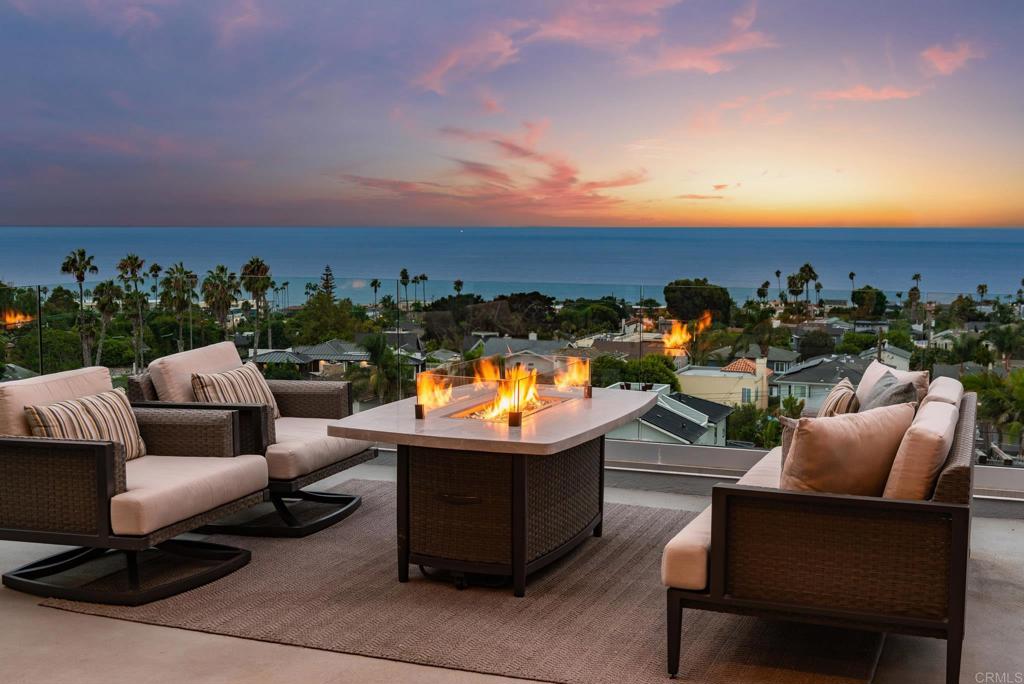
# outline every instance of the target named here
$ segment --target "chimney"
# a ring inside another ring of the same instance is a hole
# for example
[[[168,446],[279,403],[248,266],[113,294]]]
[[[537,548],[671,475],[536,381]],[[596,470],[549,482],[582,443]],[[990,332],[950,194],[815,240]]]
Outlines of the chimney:
[[[537,334],[536,332],[529,332],[528,335],[528,339],[531,341],[535,341],[538,339]]]

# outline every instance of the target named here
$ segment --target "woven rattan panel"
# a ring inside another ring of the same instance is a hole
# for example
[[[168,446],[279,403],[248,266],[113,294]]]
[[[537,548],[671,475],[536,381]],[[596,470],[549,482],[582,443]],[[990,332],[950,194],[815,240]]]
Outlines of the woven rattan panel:
[[[560,546],[587,526],[599,513],[600,497],[601,439],[598,438],[554,455],[527,458],[527,558],[528,562]]]

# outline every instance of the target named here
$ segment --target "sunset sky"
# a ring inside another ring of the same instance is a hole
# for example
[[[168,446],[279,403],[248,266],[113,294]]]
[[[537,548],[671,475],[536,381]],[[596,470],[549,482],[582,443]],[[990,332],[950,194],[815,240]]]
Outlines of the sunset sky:
[[[177,2],[173,0],[0,0],[0,225],[250,225],[1023,226],[1024,214],[1024,3],[987,1],[595,0],[282,2],[251,0]]]

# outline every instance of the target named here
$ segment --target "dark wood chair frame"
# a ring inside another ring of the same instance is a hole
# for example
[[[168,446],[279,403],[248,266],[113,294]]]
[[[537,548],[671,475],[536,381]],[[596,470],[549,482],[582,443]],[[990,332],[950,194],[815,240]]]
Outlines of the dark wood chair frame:
[[[206,525],[199,531],[209,534],[228,534],[241,536],[301,538],[322,530],[347,518],[361,506],[361,497],[351,494],[306,490],[308,486],[330,476],[375,458],[377,449],[371,448],[346,459],[293,479],[270,479],[269,498],[281,523],[266,524],[255,520],[238,523],[215,522]],[[193,402],[159,402],[147,372],[129,379],[128,392],[133,406],[196,409],[225,408],[239,412],[242,453],[265,454],[276,438],[273,416],[268,406],[245,404],[216,404]],[[351,386],[349,382],[270,380],[269,385],[283,416],[334,419],[341,419],[352,413]],[[309,519],[300,520],[290,507],[301,500],[330,506],[327,512]]]
[[[667,589],[667,670],[673,678],[679,671],[683,607],[879,632],[946,639],[946,682],[952,684],[959,681],[964,625],[970,526],[970,498],[975,425],[976,395],[964,396],[954,443],[931,501],[914,501],[793,491],[738,485],[715,485],[712,495],[712,538],[706,591],[692,591],[675,588]],[[813,566],[816,559],[866,548],[860,562],[830,566],[829,577]]]
[[[4,491],[0,505],[0,540],[78,546],[3,574],[4,586],[38,596],[117,605],[139,605],[167,597],[207,584],[248,564],[252,554],[245,549],[203,541],[175,538],[207,523],[265,501],[268,493],[263,489],[142,536],[117,535],[110,530],[110,499],[125,490],[124,448],[111,442],[22,437],[0,437],[0,477]],[[127,572],[127,586],[110,588],[86,583],[71,585],[50,580],[59,575],[114,554],[124,554]],[[154,548],[167,556],[198,561],[201,569],[169,581],[146,581],[138,559],[140,553]],[[223,427],[233,433],[230,452],[211,456],[238,456],[238,413],[221,410],[213,413],[224,419]],[[55,506],[70,507],[62,516],[53,514]],[[189,412],[186,420],[195,420],[195,415]]]

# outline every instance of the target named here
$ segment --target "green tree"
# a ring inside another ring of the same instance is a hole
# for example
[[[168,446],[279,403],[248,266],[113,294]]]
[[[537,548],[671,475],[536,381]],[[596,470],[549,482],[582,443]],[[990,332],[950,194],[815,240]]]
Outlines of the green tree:
[[[835,346],[835,352],[839,353],[856,355],[872,347],[876,346],[878,339],[877,334],[868,332],[858,332],[850,331],[845,333],[839,344]]]
[[[352,340],[360,327],[353,313],[353,303],[348,299],[333,300],[326,292],[321,291],[312,297],[288,322],[289,335],[295,344],[315,344],[334,338]]]
[[[117,263],[118,279],[123,285],[125,294],[123,307],[133,311],[132,330],[133,347],[135,354],[134,363],[139,370],[144,366],[143,352],[144,311],[148,304],[148,299],[141,290],[141,286],[144,282],[143,272],[145,261],[135,253],[129,253]]]
[[[823,330],[810,330],[803,335],[799,341],[799,351],[803,360],[832,353],[835,346],[834,340],[828,333]]]
[[[375,278],[370,281],[370,289],[373,290],[373,308],[376,309],[377,307],[377,290],[379,290],[381,285],[380,281]]]
[[[982,337],[993,346],[1003,362],[1004,369],[1009,373],[1010,367],[1010,359],[1012,355],[1020,346],[1020,339],[1019,332],[1015,326],[1011,325],[1005,325],[987,329]]]
[[[855,283],[856,273],[852,271],[850,271],[848,275],[848,277],[851,283],[851,292],[855,291],[856,290]]]
[[[399,279],[399,284],[402,286],[405,300],[408,304],[408,287],[411,281],[408,269],[403,267],[400,272]]]
[[[335,296],[336,284],[334,275],[330,265],[325,265],[320,278],[319,289],[329,295],[333,301]]]
[[[691,321],[700,318],[704,311],[711,311],[714,320],[729,325],[734,302],[726,288],[709,282],[707,278],[696,278],[694,279],[677,279],[667,284],[663,291],[667,309],[674,318],[683,321]]]
[[[260,341],[260,330],[261,312],[266,310],[266,294],[270,287],[270,268],[263,259],[253,256],[243,265],[241,272],[242,288],[248,292],[253,302],[255,316],[253,349],[258,349]]]
[[[91,361],[90,335],[86,325],[84,305],[84,282],[87,275],[98,273],[98,268],[94,263],[94,256],[88,254],[84,248],[78,248],[67,255],[61,265],[61,272],[75,277],[79,292],[79,305],[78,328],[81,346],[83,366],[88,366]]]
[[[727,419],[727,433],[729,440],[749,442],[760,448],[773,448],[781,443],[781,431],[777,419],[766,410],[760,409],[753,403],[737,405]]]
[[[112,280],[107,280],[97,284],[93,290],[93,300],[95,308],[100,316],[100,328],[95,359],[95,365],[102,365],[103,350],[108,328],[115,315],[119,312],[124,293],[123,289]]]
[[[264,366],[262,373],[266,379],[291,380],[298,380],[302,377],[300,372],[293,364],[279,363],[269,363]]]
[[[779,411],[781,415],[791,418],[796,419],[800,418],[805,407],[805,401],[796,397],[791,395],[783,398]]]
[[[207,309],[217,322],[223,334],[223,339],[227,340],[227,318],[240,293],[240,285],[237,275],[229,270],[225,265],[220,264],[207,271],[201,287],[201,292]]]
[[[869,285],[866,285],[853,291],[851,295],[851,299],[858,308],[857,316],[864,318],[877,318],[884,315],[887,307],[887,299],[885,294],[880,290]]]
[[[198,279],[195,273],[185,267],[180,261],[166,270],[163,278],[160,282],[160,303],[163,308],[171,312],[177,324],[177,352],[184,351],[184,325],[186,317],[191,311],[192,304]]]
[[[740,312],[740,322],[743,326],[742,332],[732,347],[732,355],[745,352],[753,345],[758,347],[758,352],[761,357],[767,358],[774,335],[774,314],[770,308],[761,306],[753,302],[748,302]]]
[[[464,283],[461,279],[456,279],[453,283],[453,288],[457,296],[462,294]]]

